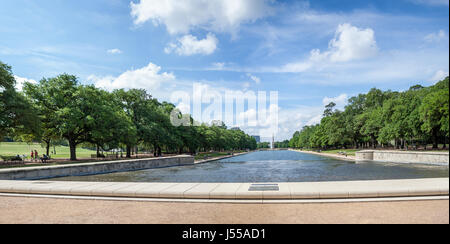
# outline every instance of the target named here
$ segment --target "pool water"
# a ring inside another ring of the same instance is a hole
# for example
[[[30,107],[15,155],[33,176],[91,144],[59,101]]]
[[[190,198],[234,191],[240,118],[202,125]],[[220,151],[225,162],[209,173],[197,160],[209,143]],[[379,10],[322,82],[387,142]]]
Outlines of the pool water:
[[[154,169],[85,176],[76,176],[57,178],[51,180],[70,181],[120,182],[193,182],[197,183],[234,182],[252,182],[256,183],[267,182],[309,182],[332,181],[372,180],[395,179],[440,178],[449,177],[448,166],[442,166],[372,162],[351,162],[315,155],[291,151],[259,151],[235,157],[198,165]]]

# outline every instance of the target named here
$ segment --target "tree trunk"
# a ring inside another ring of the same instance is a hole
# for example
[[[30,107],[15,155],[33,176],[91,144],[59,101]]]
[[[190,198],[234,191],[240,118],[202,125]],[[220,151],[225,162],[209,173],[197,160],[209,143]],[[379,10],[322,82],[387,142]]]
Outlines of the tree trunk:
[[[70,159],[71,161],[75,161],[77,160],[76,155],[76,146],[77,146],[75,142],[71,141],[69,141],[70,153]]]
[[[126,148],[126,158],[131,158],[131,146],[127,145]]]
[[[46,144],[46,155],[49,156],[50,154],[50,141],[47,141]]]
[[[442,150],[446,150],[447,146],[447,138],[448,137],[444,136],[444,141]]]
[[[100,150],[98,144],[96,146],[96,153],[98,159],[100,156]]]
[[[433,129],[432,131],[432,135],[433,145],[432,149],[438,149],[438,140],[437,131],[438,131],[437,129]]]

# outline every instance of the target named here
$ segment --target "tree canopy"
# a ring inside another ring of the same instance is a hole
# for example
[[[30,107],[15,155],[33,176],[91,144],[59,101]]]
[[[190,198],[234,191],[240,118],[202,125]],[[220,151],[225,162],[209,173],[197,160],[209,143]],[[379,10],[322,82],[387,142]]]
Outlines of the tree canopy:
[[[230,130],[221,122],[216,122],[211,125],[196,123],[190,115],[185,115],[191,123],[176,126],[171,123],[170,115],[180,113],[172,103],[160,102],[143,89],[117,90],[111,92],[97,88],[91,85],[83,85],[75,75],[62,74],[52,78],[44,78],[36,84],[25,83],[22,93],[15,90],[15,80],[10,67],[0,62],[0,137],[9,136],[22,136],[31,141],[39,141],[46,145],[48,155],[49,148],[53,141],[66,140],[70,148],[70,160],[76,160],[76,148],[81,144],[87,144],[96,146],[97,152],[101,149],[107,151],[111,149],[126,148],[126,156],[130,157],[132,153],[140,148],[151,148],[155,155],[159,156],[163,150],[167,152],[178,153],[217,150],[239,150],[256,149],[257,145],[255,139],[240,130]]]
[[[38,133],[39,127],[39,119],[35,113],[35,109],[27,98],[22,94],[16,91],[15,86],[16,82],[11,70],[11,67],[1,62],[0,63],[0,140],[7,136],[13,137],[18,135],[27,134]]]
[[[435,149],[440,143],[445,146],[448,141],[449,133],[449,77],[429,87],[424,87],[420,85],[412,86],[409,90],[402,92],[382,91],[373,87],[367,94],[360,94],[349,99],[348,104],[343,111],[335,110],[336,104],[330,103],[325,108],[323,117],[319,124],[305,127],[295,133],[289,143],[290,147],[297,148],[340,148],[345,147],[362,148],[385,146],[393,146],[397,148],[404,148],[408,146],[415,147],[419,144],[426,144],[431,143]]]

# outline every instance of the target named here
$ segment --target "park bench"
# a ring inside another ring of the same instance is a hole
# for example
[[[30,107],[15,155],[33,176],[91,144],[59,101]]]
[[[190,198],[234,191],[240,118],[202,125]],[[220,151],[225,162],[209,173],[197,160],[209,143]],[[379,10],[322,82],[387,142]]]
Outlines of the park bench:
[[[106,158],[109,159],[114,159],[118,158],[118,155],[114,154],[113,154],[106,155]]]
[[[40,160],[43,164],[47,163],[47,161],[51,159],[49,156],[44,154],[43,157],[38,158],[40,159]]]
[[[95,154],[91,154],[91,158],[105,158],[105,155],[101,154],[99,155]]]

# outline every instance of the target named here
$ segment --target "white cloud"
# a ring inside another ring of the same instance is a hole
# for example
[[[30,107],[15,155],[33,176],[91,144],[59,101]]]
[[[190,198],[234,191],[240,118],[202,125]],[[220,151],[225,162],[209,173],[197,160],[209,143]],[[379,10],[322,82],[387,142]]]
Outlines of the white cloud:
[[[279,72],[294,72],[294,73],[307,71],[313,67],[313,62],[310,61],[312,60],[307,60],[309,61],[301,62],[289,63],[283,66],[281,69],[276,68],[272,71]],[[313,54],[312,52],[311,55]]]
[[[216,62],[212,64],[212,69],[215,70],[222,70],[224,69],[226,64],[223,62]]]
[[[279,109],[278,114],[279,112],[279,130],[276,136],[276,140],[283,140],[290,139],[295,132],[301,130],[305,126],[309,126],[319,124],[323,116],[324,106],[299,106],[299,107],[287,109]],[[342,94],[338,96],[333,98],[325,97],[323,100],[323,105],[326,106],[330,102],[334,102],[337,104],[336,109],[343,109],[346,104],[347,104],[348,96],[347,94]]]
[[[430,43],[434,42],[438,42],[445,39],[447,35],[446,34],[444,30],[440,30],[439,32],[435,33],[428,34],[425,38],[424,38],[426,42],[430,42]]]
[[[347,94],[342,94],[338,96],[333,98],[325,97],[323,100],[323,105],[325,106],[333,102],[336,104],[336,109],[343,109],[348,102],[348,98],[349,99]]]
[[[378,51],[378,48],[376,43],[374,31],[370,28],[364,29],[360,29],[347,23],[338,26],[335,34],[335,38],[330,41],[328,51],[322,52],[318,49],[312,50],[308,59],[302,62],[290,63],[281,68],[279,71],[284,72],[303,72],[317,66],[322,66],[331,63],[335,63],[346,62],[370,58],[376,55]]]
[[[447,71],[442,70],[438,70],[430,79],[429,81],[433,82],[437,82],[442,80],[446,78],[448,75],[449,77],[449,72]]]
[[[108,55],[109,54],[114,54],[112,55],[116,54],[120,54],[123,52],[119,49],[109,49],[111,50],[107,50]]]
[[[249,73],[247,73],[247,76],[253,81],[257,84],[260,84],[261,83],[261,79],[260,78]]]
[[[314,125],[320,122],[323,112],[323,108],[320,106],[300,106],[300,107],[288,109],[280,109],[279,114],[279,130],[276,136],[276,140],[283,140],[290,139],[295,132],[301,130],[304,126],[309,125]]]
[[[32,79],[23,78],[18,76],[14,75],[14,77],[16,81],[16,85],[15,87],[18,91],[22,91],[23,87],[25,83],[37,84],[38,82]]]
[[[345,62],[347,61],[363,59],[375,56],[378,50],[375,39],[374,31],[370,28],[366,29],[360,29],[349,24],[344,24],[339,26],[336,32],[336,37],[330,43],[330,58],[332,62]]]
[[[218,40],[213,33],[208,33],[206,38],[198,41],[197,37],[190,35],[186,35],[179,39],[177,44],[171,43],[166,47],[164,51],[168,54],[174,52],[181,56],[189,56],[198,54],[205,55],[209,55],[213,53],[217,48]]]
[[[160,87],[162,83],[173,81],[177,78],[171,73],[160,73],[161,69],[162,68],[150,62],[148,65],[142,68],[134,70],[130,70],[123,73],[117,77],[109,76],[103,77],[99,77],[92,75],[88,77],[88,80],[95,83],[95,86],[108,90],[121,89],[146,89],[150,91],[156,90]]]
[[[320,123],[323,116],[322,114],[318,114],[313,117],[307,122],[306,123],[305,125],[308,126],[316,125]]]
[[[138,25],[150,21],[156,26],[161,24],[166,26],[167,30],[170,34],[186,34],[191,30],[198,27],[209,30],[219,32],[226,32],[235,33],[241,24],[254,21],[270,14],[271,10],[267,0],[248,0],[244,1],[240,0],[182,0],[141,0],[136,3],[130,2],[131,11],[131,15],[134,19],[134,23]]]
[[[246,72],[242,69],[238,68],[236,68],[236,64],[232,62],[214,62],[208,67],[201,69],[202,71],[206,70],[207,71],[225,71],[242,72]]]
[[[236,124],[235,126],[239,127],[247,133],[249,134],[256,135],[267,138],[274,136],[279,136],[282,132],[281,128],[286,129],[287,127],[279,124],[280,120],[279,116],[281,109],[277,104],[269,104],[268,107],[260,108],[258,110],[254,109],[249,109],[243,112],[238,113],[236,118],[245,123],[243,124]]]

